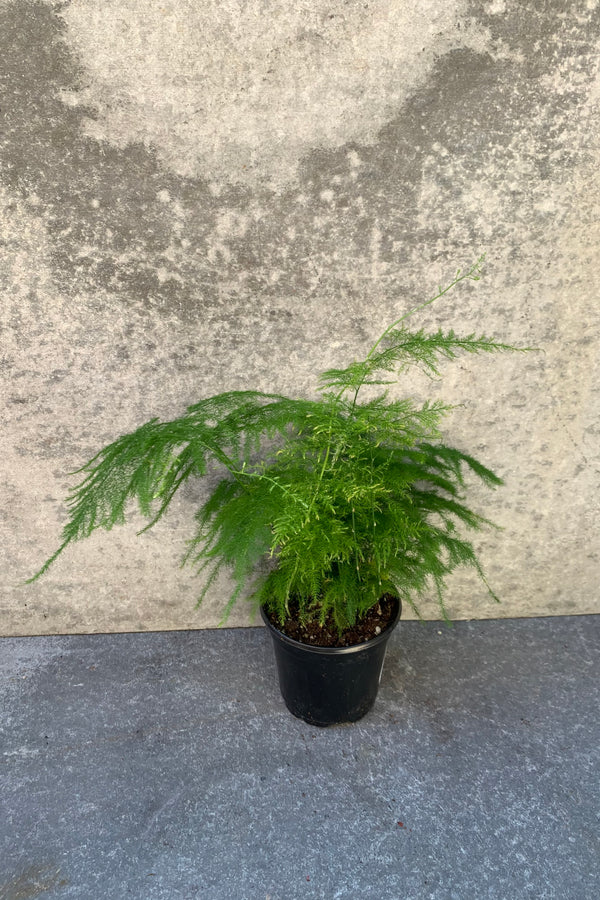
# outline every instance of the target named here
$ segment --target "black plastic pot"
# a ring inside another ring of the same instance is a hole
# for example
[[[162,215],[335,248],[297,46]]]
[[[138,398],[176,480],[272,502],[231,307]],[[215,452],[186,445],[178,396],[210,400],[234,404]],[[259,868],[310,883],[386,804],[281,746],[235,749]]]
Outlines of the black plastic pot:
[[[393,620],[381,634],[364,643],[347,647],[318,647],[298,642],[279,631],[270,621],[261,608],[261,615],[272,637],[279,678],[280,689],[287,707],[292,714],[310,724],[322,727],[356,721],[363,717],[373,706],[377,695],[388,641],[400,617],[401,603],[396,597],[396,607]]]

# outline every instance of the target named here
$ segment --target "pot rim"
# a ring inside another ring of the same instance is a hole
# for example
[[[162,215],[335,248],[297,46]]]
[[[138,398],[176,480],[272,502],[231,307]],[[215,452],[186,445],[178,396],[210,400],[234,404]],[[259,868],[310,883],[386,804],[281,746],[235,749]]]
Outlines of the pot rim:
[[[363,650],[374,647],[387,640],[397,625],[401,614],[402,605],[399,597],[394,597],[397,607],[393,619],[379,635],[358,644],[342,647],[321,646],[304,643],[293,638],[280,631],[270,620],[261,605],[260,613],[264,623],[270,631],[272,635],[281,642],[297,649],[306,651],[310,653],[318,653],[331,656],[357,653]]]

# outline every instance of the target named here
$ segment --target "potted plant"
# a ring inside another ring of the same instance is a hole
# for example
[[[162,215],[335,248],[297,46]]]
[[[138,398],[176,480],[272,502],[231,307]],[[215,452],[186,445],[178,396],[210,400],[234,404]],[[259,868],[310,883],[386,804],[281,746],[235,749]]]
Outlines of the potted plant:
[[[488,587],[473,547],[456,526],[476,530],[490,522],[464,504],[465,470],[492,487],[502,483],[500,478],[473,457],[442,442],[438,425],[449,408],[437,400],[419,405],[409,399],[388,397],[387,388],[411,365],[438,376],[438,359],[452,359],[460,352],[496,352],[516,349],[483,336],[407,330],[403,322],[465,280],[478,281],[483,257],[429,300],[400,317],[384,331],[362,360],[321,373],[316,399],[293,398],[255,391],[230,391],[202,400],[170,423],[153,419],[105,447],[79,470],[85,477],[67,498],[70,514],[59,548],[31,580],[39,577],[71,542],[124,522],[130,501],[136,500],[150,528],[163,516],[177,490],[189,478],[203,476],[215,464],[225,475],[196,514],[197,528],[183,559],[206,575],[199,604],[222,568],[230,570],[235,585],[223,616],[223,623],[242,593],[258,608],[273,636],[283,696],[292,713],[316,725],[360,719],[375,701],[386,644],[405,602],[418,613],[418,599],[434,589],[443,619],[448,619],[443,598],[446,577],[459,565],[472,566]]]

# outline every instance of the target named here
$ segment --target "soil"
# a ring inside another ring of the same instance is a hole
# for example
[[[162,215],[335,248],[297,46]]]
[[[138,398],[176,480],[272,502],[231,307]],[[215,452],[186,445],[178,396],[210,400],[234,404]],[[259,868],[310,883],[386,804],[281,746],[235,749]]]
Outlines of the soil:
[[[276,629],[299,642],[315,646],[332,647],[345,647],[363,643],[377,636],[386,629],[394,617],[395,599],[392,595],[384,594],[378,604],[369,610],[362,619],[340,633],[330,614],[322,626],[317,622],[308,622],[302,625],[294,616],[294,603],[290,603],[291,617],[282,625],[275,616],[268,612],[266,614],[270,622]]]

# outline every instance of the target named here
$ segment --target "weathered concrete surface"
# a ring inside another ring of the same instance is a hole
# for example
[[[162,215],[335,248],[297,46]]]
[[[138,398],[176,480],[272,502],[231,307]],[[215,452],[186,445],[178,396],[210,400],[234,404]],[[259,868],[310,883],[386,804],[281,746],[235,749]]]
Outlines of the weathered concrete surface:
[[[264,629],[11,638],[0,639],[0,702],[7,727],[0,739],[3,781],[0,796],[0,895],[3,900],[113,900],[334,900],[595,900],[600,894],[600,870],[598,866],[597,789],[600,754],[596,716],[600,699],[600,620],[599,616],[458,623],[452,631],[433,623],[403,623],[391,639],[375,708],[355,725],[320,729],[291,717],[280,696],[270,640]]]
[[[448,420],[447,439],[483,458],[507,480],[502,492],[480,495],[481,508],[505,529],[481,539],[481,556],[503,606],[492,605],[472,578],[456,578],[447,604],[454,618],[598,612],[599,606],[598,307],[600,76],[598,51],[600,8],[596,0],[523,4],[510,0],[349,4],[342,2],[213,3],[76,0],[70,3],[1,0],[0,5],[0,181],[3,396],[3,562],[2,631],[13,634],[199,627],[217,623],[228,586],[221,583],[200,613],[193,608],[198,582],[176,567],[202,487],[192,485],[160,527],[138,539],[133,525],[73,548],[39,584],[16,587],[56,547],[68,474],[107,441],[153,416],[171,417],[207,393],[247,386],[308,394],[315,370],[349,361],[394,318],[487,249],[487,278],[426,311],[417,324],[450,326],[544,349],[536,355],[468,359],[448,367],[443,386],[411,379],[406,389],[465,404]],[[242,606],[230,624],[248,623]],[[437,616],[434,601],[424,611]]]

